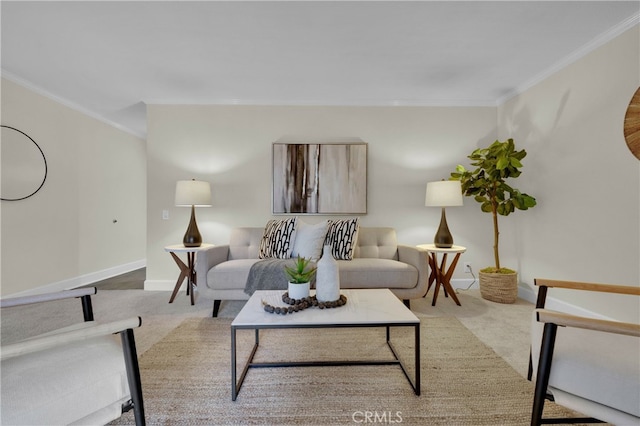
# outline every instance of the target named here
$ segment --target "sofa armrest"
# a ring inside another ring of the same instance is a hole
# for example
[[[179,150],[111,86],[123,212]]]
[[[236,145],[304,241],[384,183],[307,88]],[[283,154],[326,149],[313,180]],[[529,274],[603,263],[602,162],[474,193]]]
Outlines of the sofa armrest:
[[[196,276],[199,284],[201,283],[200,279],[204,279],[206,285],[206,277],[209,270],[219,264],[228,260],[229,252],[229,245],[221,245],[217,246],[213,246],[206,249],[200,250],[196,253],[195,268]],[[200,285],[200,289],[205,286]]]
[[[420,295],[417,297],[421,297],[427,292],[428,278],[428,259],[426,253],[414,246],[402,245],[397,245],[398,253],[398,261],[414,266],[418,272],[418,281],[415,289],[415,293]]]

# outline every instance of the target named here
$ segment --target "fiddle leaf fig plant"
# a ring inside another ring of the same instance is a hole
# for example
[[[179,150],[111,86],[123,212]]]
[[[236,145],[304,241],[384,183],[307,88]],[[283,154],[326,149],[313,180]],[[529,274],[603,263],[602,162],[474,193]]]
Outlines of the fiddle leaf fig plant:
[[[290,283],[301,284],[306,283],[311,281],[315,275],[316,271],[316,267],[312,266],[309,266],[311,259],[307,259],[303,257],[298,256],[294,265],[292,266],[285,266],[285,272],[290,279]]]
[[[485,268],[482,272],[507,273],[515,272],[506,268],[501,268],[499,254],[499,238],[498,215],[507,216],[517,210],[528,210],[536,205],[535,198],[512,187],[505,181],[519,177],[523,166],[521,161],[527,154],[524,149],[517,151],[512,138],[502,142],[497,140],[487,148],[476,149],[468,156],[474,169],[467,170],[464,166],[458,165],[455,172],[451,174],[451,180],[460,180],[463,194],[474,198],[480,205],[482,212],[492,213],[494,233],[494,252],[495,268]]]

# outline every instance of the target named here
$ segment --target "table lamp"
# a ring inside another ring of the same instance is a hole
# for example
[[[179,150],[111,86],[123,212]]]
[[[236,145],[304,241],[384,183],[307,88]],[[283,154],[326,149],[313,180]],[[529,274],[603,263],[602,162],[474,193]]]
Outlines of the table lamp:
[[[441,219],[440,224],[434,239],[435,246],[439,248],[451,248],[453,245],[453,237],[449,230],[446,219],[445,211],[445,207],[454,206],[463,206],[462,191],[460,181],[452,180],[447,181],[443,180],[441,181],[431,182],[427,183],[425,201],[425,206],[442,207]]]
[[[175,206],[182,206],[191,207],[191,217],[190,222],[183,239],[183,243],[185,247],[200,247],[202,243],[202,238],[197,226],[195,215],[195,207],[207,207],[211,206],[211,191],[209,182],[191,180],[177,181],[175,195]]]

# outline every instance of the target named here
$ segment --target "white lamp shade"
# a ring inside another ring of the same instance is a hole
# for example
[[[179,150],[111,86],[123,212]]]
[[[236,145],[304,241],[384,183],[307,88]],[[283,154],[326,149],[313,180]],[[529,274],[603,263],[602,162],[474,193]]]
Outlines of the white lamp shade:
[[[182,181],[177,181],[175,195],[175,206],[187,206],[206,207],[211,206],[211,194],[210,183],[208,182],[192,180],[186,180]]]
[[[452,180],[444,181],[431,182],[427,183],[425,201],[425,206],[441,207],[454,206],[463,206],[463,199],[460,181]]]

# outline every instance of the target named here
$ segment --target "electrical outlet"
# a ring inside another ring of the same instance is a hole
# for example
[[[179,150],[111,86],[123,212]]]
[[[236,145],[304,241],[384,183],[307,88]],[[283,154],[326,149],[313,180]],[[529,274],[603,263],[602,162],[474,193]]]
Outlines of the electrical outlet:
[[[464,272],[467,273],[471,273],[472,271],[471,267],[471,263],[469,262],[465,262],[464,265]]]

